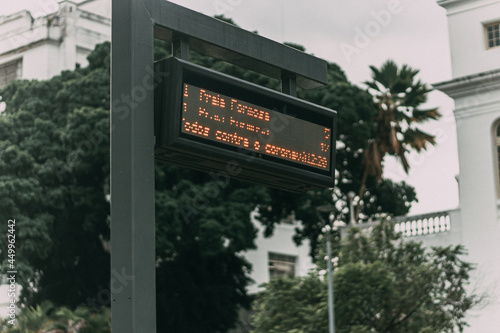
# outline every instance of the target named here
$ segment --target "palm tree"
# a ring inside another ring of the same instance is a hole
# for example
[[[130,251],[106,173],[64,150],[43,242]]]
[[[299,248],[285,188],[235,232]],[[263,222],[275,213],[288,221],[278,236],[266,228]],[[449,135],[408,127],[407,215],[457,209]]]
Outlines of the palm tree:
[[[368,92],[372,95],[378,110],[373,119],[373,133],[367,144],[363,157],[364,170],[358,195],[361,201],[363,199],[368,176],[374,176],[377,181],[381,181],[383,168],[382,163],[384,156],[388,154],[399,158],[406,173],[408,173],[410,167],[406,155],[410,149],[414,149],[418,152],[425,148],[428,143],[435,145],[435,136],[422,131],[415,125],[432,119],[436,120],[441,116],[437,108],[422,110],[418,108],[427,101],[427,94],[433,90],[415,78],[419,71],[405,65],[400,68],[391,60],[387,60],[380,69],[370,66],[372,73],[372,80],[364,83],[368,86]],[[358,220],[361,204],[357,204],[355,220]]]

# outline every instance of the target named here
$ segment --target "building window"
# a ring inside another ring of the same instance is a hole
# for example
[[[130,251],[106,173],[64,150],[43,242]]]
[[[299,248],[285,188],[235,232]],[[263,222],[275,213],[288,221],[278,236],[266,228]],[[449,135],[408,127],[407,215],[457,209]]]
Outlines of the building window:
[[[500,121],[498,121],[494,129],[494,143],[495,151],[496,159],[495,157],[496,173],[497,195],[498,198],[500,198]]]
[[[485,27],[486,37],[487,47],[488,49],[500,46],[500,22],[496,22],[496,23],[486,25]]]
[[[0,65],[0,88],[2,88],[12,81],[21,78],[22,72],[22,59],[18,59],[7,63],[1,64]]]
[[[295,275],[296,257],[294,256],[274,253],[268,253],[269,270],[269,274],[271,279],[279,277],[294,277]]]

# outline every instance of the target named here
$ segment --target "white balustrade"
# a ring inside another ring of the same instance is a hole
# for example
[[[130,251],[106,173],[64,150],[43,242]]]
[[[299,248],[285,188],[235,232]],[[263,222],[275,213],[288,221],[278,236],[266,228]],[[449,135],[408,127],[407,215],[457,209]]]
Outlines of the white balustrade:
[[[401,232],[405,237],[415,236],[435,234],[449,231],[451,227],[450,217],[448,212],[440,212],[436,213],[433,213],[415,216],[401,217],[395,217],[395,232]]]

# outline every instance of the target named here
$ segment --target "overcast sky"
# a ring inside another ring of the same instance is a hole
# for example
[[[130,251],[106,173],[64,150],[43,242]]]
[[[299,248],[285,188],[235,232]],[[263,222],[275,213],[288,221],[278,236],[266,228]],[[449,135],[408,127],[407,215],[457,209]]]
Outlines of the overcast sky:
[[[436,0],[296,0],[174,0],[170,1],[208,15],[224,14],[244,29],[257,32],[262,36],[281,42],[293,42],[304,46],[307,52],[340,65],[352,82],[362,86],[362,82],[370,78],[370,64],[378,67],[389,58],[400,65],[404,63],[420,70],[420,80],[430,84],[451,79],[451,70],[446,15],[445,10],[436,4]],[[441,120],[425,126],[425,130],[437,136],[438,145],[419,155],[410,154],[411,170],[407,177],[397,163],[387,162],[383,174],[395,180],[404,180],[416,188],[419,200],[410,213],[415,214],[451,209],[458,207],[458,189],[455,177],[458,173],[458,162],[452,100],[440,92],[432,92],[427,106],[438,106],[444,116]],[[36,17],[54,9],[52,0],[1,0],[0,16],[30,6]]]

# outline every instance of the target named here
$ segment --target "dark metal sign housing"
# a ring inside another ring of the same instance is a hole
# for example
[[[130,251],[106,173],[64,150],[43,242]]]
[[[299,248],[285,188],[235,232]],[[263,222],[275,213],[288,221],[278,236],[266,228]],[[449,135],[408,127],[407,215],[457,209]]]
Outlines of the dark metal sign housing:
[[[155,70],[162,72],[160,76],[165,78],[155,91],[155,158],[205,171],[226,170],[229,162],[237,171],[232,176],[244,180],[248,180],[291,191],[300,191],[317,188],[331,187],[334,183],[336,120],[336,112],[278,92],[175,58],[170,58],[157,63]]]

